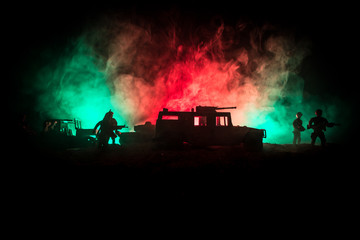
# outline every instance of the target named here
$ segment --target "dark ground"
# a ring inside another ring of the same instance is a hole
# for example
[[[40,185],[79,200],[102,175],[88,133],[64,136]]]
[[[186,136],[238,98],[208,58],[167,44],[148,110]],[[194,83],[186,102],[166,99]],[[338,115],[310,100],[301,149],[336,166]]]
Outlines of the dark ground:
[[[247,198],[251,196],[259,196],[267,198],[282,195],[291,196],[297,198],[313,199],[319,197],[328,199],[351,196],[354,175],[350,174],[353,170],[356,156],[352,155],[347,146],[329,143],[325,148],[303,144],[296,146],[288,144],[264,144],[263,152],[248,152],[239,147],[223,147],[217,146],[202,148],[194,148],[186,145],[183,149],[157,149],[148,144],[125,148],[118,145],[109,145],[108,150],[99,150],[94,147],[85,148],[55,149],[50,150],[36,147],[17,149],[21,158],[11,155],[11,160],[14,165],[12,179],[24,184],[48,189],[60,188],[64,190],[76,193],[89,190],[110,192],[118,194],[124,198],[143,198],[180,199],[206,198],[213,199],[240,198]]]
[[[209,232],[211,228],[218,229],[220,224],[237,231],[245,226],[235,221],[243,221],[257,231],[263,232],[261,224],[271,228],[275,225],[277,231],[288,226],[303,234],[309,230],[343,237],[354,225],[353,219],[357,203],[356,171],[355,166],[356,156],[350,153],[349,146],[331,143],[325,148],[304,144],[299,146],[271,144],[264,144],[263,152],[246,152],[240,147],[217,147],[195,148],[187,146],[180,150],[174,149],[155,149],[150,145],[140,145],[136,147],[125,148],[115,144],[105,151],[100,151],[96,148],[57,150],[52,150],[35,147],[30,144],[21,144],[2,162],[13,162],[10,168],[2,167],[6,177],[2,185],[10,190],[2,196],[6,199],[10,199],[10,203],[3,206],[12,210],[12,219],[19,215],[27,225],[37,216],[41,216],[45,225],[63,229],[72,223],[74,227],[90,222],[95,229],[104,221],[116,224],[116,220],[120,220],[139,230],[140,223],[146,226],[156,226],[156,230],[162,231],[168,226],[187,229],[191,225],[197,230],[201,224]],[[61,219],[60,224],[55,224],[47,219]]]

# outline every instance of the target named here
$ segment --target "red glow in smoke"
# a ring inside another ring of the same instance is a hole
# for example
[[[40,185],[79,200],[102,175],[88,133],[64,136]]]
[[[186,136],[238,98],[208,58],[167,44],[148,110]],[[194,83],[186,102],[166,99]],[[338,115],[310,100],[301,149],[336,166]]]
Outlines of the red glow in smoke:
[[[126,119],[128,125],[143,124],[146,120],[155,123],[159,111],[165,108],[175,111],[189,111],[197,105],[210,106],[236,106],[237,110],[233,116],[234,125],[246,125],[253,120],[254,112],[258,116],[265,111],[272,111],[273,104],[283,94],[282,90],[287,81],[288,72],[295,70],[305,55],[306,45],[298,47],[294,41],[290,38],[268,34],[266,38],[262,37],[263,32],[259,29],[251,30],[244,28],[238,29],[242,39],[236,39],[234,35],[235,29],[231,30],[223,24],[216,26],[206,26],[193,33],[189,30],[188,37],[183,29],[177,30],[172,26],[154,30],[152,26],[145,26],[124,22],[120,24],[118,34],[110,46],[106,72],[114,87],[113,102],[119,112]],[[291,58],[295,59],[290,66],[288,63]]]
[[[175,111],[188,111],[197,105],[218,106],[235,106],[240,107],[250,101],[254,101],[258,95],[257,91],[251,83],[246,81],[250,80],[238,73],[239,63],[238,61],[221,62],[213,61],[206,56],[206,52],[202,49],[195,50],[190,48],[184,50],[184,46],[180,46],[175,58],[164,70],[160,71],[158,75],[151,83],[147,83],[143,78],[138,78],[128,75],[123,75],[117,82],[122,93],[119,95],[127,97],[121,100],[135,110],[132,114],[145,117],[140,120],[150,120],[154,122],[157,116],[158,111],[165,107]]]

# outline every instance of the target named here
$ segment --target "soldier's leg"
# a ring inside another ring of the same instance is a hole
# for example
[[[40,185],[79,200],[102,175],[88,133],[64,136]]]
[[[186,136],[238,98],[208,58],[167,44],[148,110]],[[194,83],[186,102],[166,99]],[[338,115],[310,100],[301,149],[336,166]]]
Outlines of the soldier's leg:
[[[294,132],[294,139],[293,144],[295,144],[300,141],[300,133],[298,132]]]
[[[106,149],[108,146],[108,144],[110,137],[111,136],[107,135],[104,137],[103,145],[103,149]]]
[[[103,134],[100,134],[98,137],[98,148],[102,148],[103,146],[104,141],[104,137]]]
[[[113,131],[111,135],[112,143],[113,144],[115,144],[115,140],[117,136],[117,133],[116,135]]]
[[[314,131],[311,135],[311,145],[315,145],[316,137],[317,139],[317,135]]]
[[[321,132],[319,135],[319,137],[321,141],[321,146],[325,146],[326,142],[326,140],[324,132]]]
[[[293,132],[294,136],[293,139],[293,143],[295,146],[297,138],[296,133],[297,132]]]
[[[301,133],[299,131],[298,140],[298,144],[302,143],[301,142]]]
[[[97,147],[101,148],[104,148],[108,146],[108,143],[110,136],[105,134],[101,134],[101,135],[99,139],[99,146]]]

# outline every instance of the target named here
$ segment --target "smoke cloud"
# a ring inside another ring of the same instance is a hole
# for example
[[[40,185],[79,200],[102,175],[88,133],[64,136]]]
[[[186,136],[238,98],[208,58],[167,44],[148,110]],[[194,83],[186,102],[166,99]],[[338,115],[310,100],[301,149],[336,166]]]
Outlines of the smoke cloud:
[[[90,47],[84,43],[84,38],[80,38],[75,41],[69,42],[65,49],[61,49],[61,53],[58,53],[54,56],[53,52],[46,52],[45,58],[50,62],[36,74],[36,81],[35,86],[29,87],[28,91],[31,91],[37,95],[37,110],[42,114],[44,118],[74,118],[81,119],[83,128],[92,128],[96,122],[102,119],[106,111],[114,108],[111,102],[111,97],[109,87],[107,84],[105,73],[101,71],[99,60],[95,58],[94,53]],[[117,119],[123,120],[121,116],[116,114]]]
[[[292,123],[298,111],[303,111],[304,126],[313,115],[316,108],[323,108],[324,114],[331,121],[337,121],[339,112],[335,106],[342,103],[324,104],[320,98],[304,97],[304,78],[299,74],[304,59],[311,54],[311,41],[297,36],[292,32],[269,24],[257,25],[250,22],[239,22],[231,25],[226,23],[219,17],[215,17],[204,23],[195,23],[185,17],[174,14],[165,14],[155,19],[148,19],[140,16],[120,17],[115,15],[105,18],[96,26],[90,27],[80,38],[74,39],[60,55],[52,56],[54,60],[38,72],[36,79],[36,91],[38,95],[38,110],[52,117],[66,116],[80,118],[87,128],[93,127],[109,109],[113,109],[119,124],[126,123],[129,127],[149,121],[155,123],[159,111],[164,107],[175,111],[188,111],[198,105],[211,106],[237,106],[232,112],[234,125],[262,128],[267,129],[268,137],[265,141],[275,143],[292,143]],[[309,131],[302,138],[310,140]]]

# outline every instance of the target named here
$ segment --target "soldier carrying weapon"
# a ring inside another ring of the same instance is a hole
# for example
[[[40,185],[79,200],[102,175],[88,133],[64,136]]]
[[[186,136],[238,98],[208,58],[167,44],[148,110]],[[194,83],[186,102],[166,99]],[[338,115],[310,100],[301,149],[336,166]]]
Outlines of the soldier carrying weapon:
[[[340,124],[331,123],[330,124],[326,118],[322,117],[322,111],[321,109],[317,109],[315,112],[316,117],[311,118],[308,125],[307,124],[307,129],[308,129],[312,128],[314,131],[311,135],[311,140],[312,138],[311,145],[314,145],[317,137],[319,137],[321,141],[321,145],[325,147],[326,141],[325,135],[323,131],[326,131],[326,127],[328,127],[339,126]]]
[[[293,144],[295,145],[297,141],[297,144],[300,144],[301,140],[301,132],[306,130],[305,129],[302,125],[303,123],[303,121],[301,119],[302,114],[303,113],[299,112],[296,114],[296,118],[293,122],[294,132],[293,130],[294,135]]]
[[[119,130],[126,127],[125,125],[119,126],[117,126],[117,122],[113,117],[113,113],[110,109],[110,111],[106,113],[103,120],[98,122],[94,128],[94,133],[96,133],[98,127],[100,126],[100,128],[97,134],[97,137],[99,141],[99,148],[108,146],[109,137],[110,139],[111,137],[113,145],[115,142],[115,137],[120,136],[120,132],[117,130]]]

